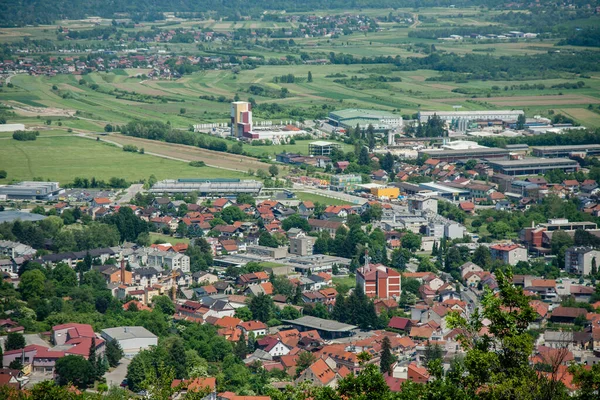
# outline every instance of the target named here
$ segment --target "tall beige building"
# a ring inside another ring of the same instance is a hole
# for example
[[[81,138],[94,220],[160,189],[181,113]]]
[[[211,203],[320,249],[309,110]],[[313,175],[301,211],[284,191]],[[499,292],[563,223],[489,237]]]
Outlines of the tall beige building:
[[[235,137],[240,138],[247,136],[252,130],[252,117],[251,104],[248,102],[237,101],[239,102],[231,102],[231,135]]]

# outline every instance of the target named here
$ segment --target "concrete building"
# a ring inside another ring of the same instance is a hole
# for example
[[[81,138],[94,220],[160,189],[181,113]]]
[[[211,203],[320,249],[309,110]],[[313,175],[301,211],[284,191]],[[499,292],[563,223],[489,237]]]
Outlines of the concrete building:
[[[445,150],[433,149],[423,149],[418,152],[419,157],[427,156],[431,158],[446,162],[467,161],[473,159],[508,159],[510,152],[509,150],[500,148],[489,148],[485,147],[485,148]]]
[[[231,135],[238,138],[242,138],[248,134],[252,131],[252,117],[251,104],[248,102],[239,101],[237,102],[231,102]]]
[[[275,259],[281,259],[287,257],[287,248],[283,247],[274,248],[265,246],[253,245],[247,247],[247,253],[263,257]]]
[[[410,213],[417,211],[426,212],[430,212],[437,215],[438,207],[438,201],[437,199],[425,196],[416,196],[408,199],[408,208]]]
[[[361,287],[366,295],[371,298],[390,299],[399,299],[401,292],[401,277],[399,272],[391,268],[381,265],[368,264],[356,270],[356,282],[357,286]]]
[[[527,255],[527,249],[521,246],[514,244],[498,244],[490,247],[491,255],[493,260],[499,260],[506,264],[514,266],[520,261],[526,262],[528,258]]]
[[[147,259],[147,265],[150,267],[160,267],[165,268],[171,270],[180,270],[185,273],[190,272],[190,257],[184,254],[177,253],[173,252],[157,251],[153,251],[148,254]]]
[[[447,239],[451,239],[451,240],[459,238],[463,238],[466,232],[465,227],[459,223],[449,222],[444,225],[444,235]]]
[[[434,193],[438,196],[449,200],[456,201],[463,201],[470,197],[470,191],[463,187],[446,185],[442,183],[432,182],[426,182],[422,183],[419,183],[419,187],[423,189],[428,190]]]
[[[331,273],[334,265],[340,268],[348,268],[352,260],[347,258],[328,255],[315,254],[311,256],[302,256],[289,259],[289,266],[293,267],[295,271],[302,273],[304,275],[308,275],[315,274],[319,272],[324,272]]]
[[[441,239],[444,235],[444,224],[434,222],[430,222],[426,227],[426,236],[431,237],[433,237],[437,239]]]
[[[37,251],[31,247],[22,243],[4,240],[0,240],[0,255],[5,256],[10,258],[14,258],[26,256],[34,256]]]
[[[64,190],[59,187],[59,182],[42,182],[24,181],[19,183],[11,185],[4,185],[0,186],[0,197],[6,196],[7,199],[22,200],[48,200],[53,196],[63,192]]]
[[[126,357],[133,357],[142,350],[146,350],[152,346],[156,346],[159,338],[143,327],[139,326],[125,326],[121,327],[109,328],[102,330],[101,335],[106,341],[115,340],[119,343]]]
[[[522,110],[489,110],[485,111],[423,111],[419,112],[419,120],[422,124],[426,122],[436,114],[441,119],[445,121],[450,125],[456,125],[460,120],[471,121],[496,121],[511,122],[516,121],[519,116],[526,113]]]
[[[308,256],[313,255],[313,250],[315,238],[311,236],[300,235],[289,239],[289,253],[301,256]]]
[[[229,195],[234,195],[240,193],[245,193],[255,195],[259,195],[263,186],[262,182],[251,180],[229,179],[190,179],[165,180],[157,182],[148,192],[155,194],[161,194],[174,195],[179,193],[184,194],[188,194],[192,192],[196,192],[201,196],[217,196],[221,197]]]
[[[499,173],[511,176],[518,176],[546,174],[549,171],[558,169],[568,173],[577,172],[580,166],[576,161],[566,158],[554,158],[550,159],[546,158],[526,158],[519,160],[513,160],[499,161],[501,160],[488,161],[489,166],[494,170],[494,173]]]
[[[309,143],[309,154],[313,156],[327,156],[331,155],[332,151],[335,149],[341,149],[341,144],[337,143],[330,142],[324,141],[317,141]]]
[[[565,253],[565,271],[569,273],[586,276],[590,274],[594,265],[597,269],[600,265],[600,250],[596,250],[589,247],[569,247]]]
[[[564,157],[579,156],[584,159],[587,156],[595,156],[600,155],[600,144],[588,144],[586,145],[578,145],[556,146],[535,146],[531,148],[533,155],[537,157],[558,158]]]
[[[346,129],[353,129],[358,125],[362,129],[367,129],[369,125],[373,126],[375,132],[382,132],[393,129],[402,127],[403,123],[402,116],[382,111],[363,109],[346,109],[344,110],[334,111],[329,113],[329,123],[334,126]]]
[[[362,184],[362,177],[357,174],[344,174],[342,175],[332,175],[330,182],[330,189],[337,191],[348,191],[356,189],[358,185]]]

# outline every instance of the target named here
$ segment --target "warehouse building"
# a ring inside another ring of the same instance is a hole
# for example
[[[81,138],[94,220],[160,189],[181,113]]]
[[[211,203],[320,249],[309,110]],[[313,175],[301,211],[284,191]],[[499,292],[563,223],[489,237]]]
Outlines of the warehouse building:
[[[584,158],[587,156],[596,156],[600,155],[600,144],[589,144],[587,145],[579,145],[557,146],[538,146],[532,147],[532,154],[537,157],[544,157],[553,158],[577,156]]]
[[[353,129],[358,125],[362,129],[366,129],[371,124],[376,132],[385,132],[385,131],[402,127],[403,123],[402,117],[398,115],[383,111],[363,109],[346,109],[344,110],[334,111],[329,113],[329,123],[334,126],[349,129]]]
[[[235,195],[239,193],[246,193],[254,195],[259,195],[263,186],[261,182],[253,180],[227,179],[178,179],[176,180],[165,180],[157,182],[149,191],[155,194],[176,194],[178,193],[187,194],[195,192],[202,196],[219,195],[217,196]]]
[[[48,200],[53,196],[62,193],[64,190],[59,187],[59,182],[44,182],[24,181],[16,184],[0,186],[0,198],[19,200]]]
[[[126,357],[131,358],[143,350],[147,350],[152,346],[157,346],[158,337],[143,327],[141,326],[123,326],[121,327],[109,328],[102,330],[101,335],[106,341],[110,341],[114,340],[118,342]]]
[[[436,115],[441,119],[451,124],[455,124],[458,120],[477,121],[491,121],[498,120],[506,122],[512,121],[516,121],[519,115],[524,115],[524,110],[488,110],[486,111],[422,111],[418,113],[418,118],[421,123],[426,123],[428,119]]]
[[[418,152],[419,157],[427,156],[431,158],[446,162],[467,161],[473,159],[507,159],[510,154],[510,150],[499,148],[489,148],[485,147],[483,148],[471,148],[463,149],[445,150],[425,149]]]
[[[488,165],[493,169],[494,173],[499,173],[511,176],[538,175],[547,173],[549,171],[558,169],[568,173],[576,172],[579,168],[579,164],[575,161],[567,158],[554,158],[550,159],[544,158],[525,158],[518,160],[500,160],[488,161]]]

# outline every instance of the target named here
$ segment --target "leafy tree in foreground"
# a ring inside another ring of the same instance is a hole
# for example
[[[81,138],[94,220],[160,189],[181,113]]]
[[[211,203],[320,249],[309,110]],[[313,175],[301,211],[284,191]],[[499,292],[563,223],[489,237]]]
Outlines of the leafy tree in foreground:
[[[9,351],[12,350],[21,349],[25,347],[26,346],[26,342],[24,336],[20,333],[16,332],[13,332],[9,333],[6,339],[5,346],[5,350]]]
[[[94,381],[94,370],[92,366],[87,360],[80,356],[68,355],[57,360],[55,369],[58,384],[62,386],[66,385],[70,383],[79,388],[85,388]]]
[[[114,340],[109,340],[106,344],[105,354],[110,367],[116,367],[119,363],[120,359],[125,355],[118,341]]]

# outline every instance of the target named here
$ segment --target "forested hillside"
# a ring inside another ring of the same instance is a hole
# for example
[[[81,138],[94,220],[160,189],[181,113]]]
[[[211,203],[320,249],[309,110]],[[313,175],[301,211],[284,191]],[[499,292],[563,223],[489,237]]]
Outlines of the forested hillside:
[[[143,0],[130,1],[126,0],[93,0],[87,1],[73,0],[0,0],[0,26],[6,27],[33,24],[48,24],[60,19],[76,19],[92,16],[111,18],[125,13],[136,20],[155,20],[163,17],[158,13],[166,12],[187,13],[216,13],[220,16],[232,19],[238,18],[242,15],[260,16],[265,10],[284,10],[288,12],[309,11],[320,9],[346,9],[419,7],[478,6],[499,7],[505,5],[509,1],[479,0],[326,0],[310,0],[301,2],[293,0],[263,0],[251,3],[234,0],[197,1],[193,0],[167,0],[163,1]],[[578,6],[597,2],[576,0],[571,2]],[[526,6],[528,2],[523,2],[522,5]],[[544,0],[540,3],[550,3]]]

